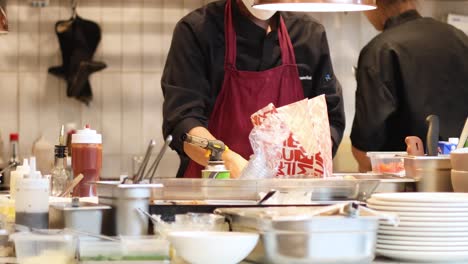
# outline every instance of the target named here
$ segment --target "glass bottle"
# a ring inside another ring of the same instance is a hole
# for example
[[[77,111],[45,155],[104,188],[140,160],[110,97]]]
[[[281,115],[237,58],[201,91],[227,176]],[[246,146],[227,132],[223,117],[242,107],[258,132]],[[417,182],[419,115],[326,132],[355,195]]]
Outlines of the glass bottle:
[[[8,168],[9,169],[4,172],[4,177],[2,177],[3,183],[7,185],[11,184],[10,183],[10,172],[14,170],[15,170],[17,165],[20,165],[19,152],[19,137],[18,133],[11,133],[10,136],[9,148],[10,154],[9,152],[10,156],[8,163]]]
[[[58,196],[64,191],[71,179],[71,174],[67,169],[67,165],[66,146],[60,145],[55,145],[55,160],[54,167],[51,172],[51,179],[52,177],[51,184],[52,184],[51,189],[51,196]]]

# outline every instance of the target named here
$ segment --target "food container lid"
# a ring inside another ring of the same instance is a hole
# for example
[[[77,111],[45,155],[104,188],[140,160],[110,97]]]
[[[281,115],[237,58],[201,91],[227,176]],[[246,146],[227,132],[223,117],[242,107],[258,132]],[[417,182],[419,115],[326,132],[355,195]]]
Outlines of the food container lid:
[[[367,152],[367,156],[373,158],[391,158],[396,157],[401,158],[401,156],[405,156],[408,155],[407,152]]]
[[[74,240],[74,236],[70,234],[66,234],[61,230],[38,230],[34,232],[20,232],[10,235],[10,239],[14,241],[50,241],[67,242],[72,241]]]
[[[74,143],[95,144],[102,144],[102,135],[97,133],[97,131],[95,130],[90,129],[89,125],[86,125],[84,129],[80,130],[77,130],[75,134],[72,134],[72,144]]]
[[[78,207],[73,207],[71,203],[59,203],[51,204],[50,206],[58,210],[67,211],[85,211],[100,210],[104,210],[111,209],[111,207],[106,205],[95,204],[91,203],[80,202]]]

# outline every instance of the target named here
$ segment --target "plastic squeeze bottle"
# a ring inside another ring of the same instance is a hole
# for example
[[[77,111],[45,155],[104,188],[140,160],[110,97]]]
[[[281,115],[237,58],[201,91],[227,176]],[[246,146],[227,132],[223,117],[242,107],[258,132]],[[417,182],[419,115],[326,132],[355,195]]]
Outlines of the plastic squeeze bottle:
[[[18,179],[20,179],[24,178],[24,176],[29,174],[30,172],[30,167],[28,163],[28,159],[23,159],[23,164],[16,167],[16,170],[10,172],[10,198],[14,200],[16,196],[16,191],[17,183]]]
[[[86,125],[84,129],[77,131],[72,137],[71,148],[72,146],[72,168],[74,177],[76,177],[80,174],[83,174],[84,178],[74,189],[73,196],[84,197],[91,197],[96,196],[96,186],[88,183],[99,180],[102,166],[102,136],[94,130],[90,129],[89,125]]]
[[[50,183],[48,178],[43,178],[40,172],[36,170],[36,162],[35,157],[30,157],[30,172],[22,178],[17,179],[15,206],[16,213],[15,214],[15,223],[33,228],[44,229],[48,229]]]

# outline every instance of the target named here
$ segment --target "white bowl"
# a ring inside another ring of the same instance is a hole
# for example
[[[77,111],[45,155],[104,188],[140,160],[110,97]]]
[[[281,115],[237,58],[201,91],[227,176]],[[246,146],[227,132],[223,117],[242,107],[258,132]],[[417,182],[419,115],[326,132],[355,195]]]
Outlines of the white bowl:
[[[253,249],[257,243],[259,235],[255,233],[231,232],[190,231],[185,231],[183,232],[173,232],[169,233],[168,238],[172,245],[176,249],[176,253],[186,261],[195,264],[233,264],[241,262]]]

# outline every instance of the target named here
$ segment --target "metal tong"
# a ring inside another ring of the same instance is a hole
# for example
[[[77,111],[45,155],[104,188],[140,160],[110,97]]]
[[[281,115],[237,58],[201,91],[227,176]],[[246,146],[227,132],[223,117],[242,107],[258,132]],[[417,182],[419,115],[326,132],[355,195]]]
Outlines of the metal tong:
[[[167,148],[172,141],[172,137],[170,134],[166,139],[156,158],[149,168],[150,169],[146,170],[148,166],[149,161],[150,161],[154,146],[156,145],[156,140],[152,139],[149,144],[142,163],[139,168],[136,175],[135,174],[131,180],[132,183],[142,183],[144,180],[149,179],[149,182],[152,182],[154,175],[163,156]],[[123,183],[129,183],[127,179],[124,179]]]

